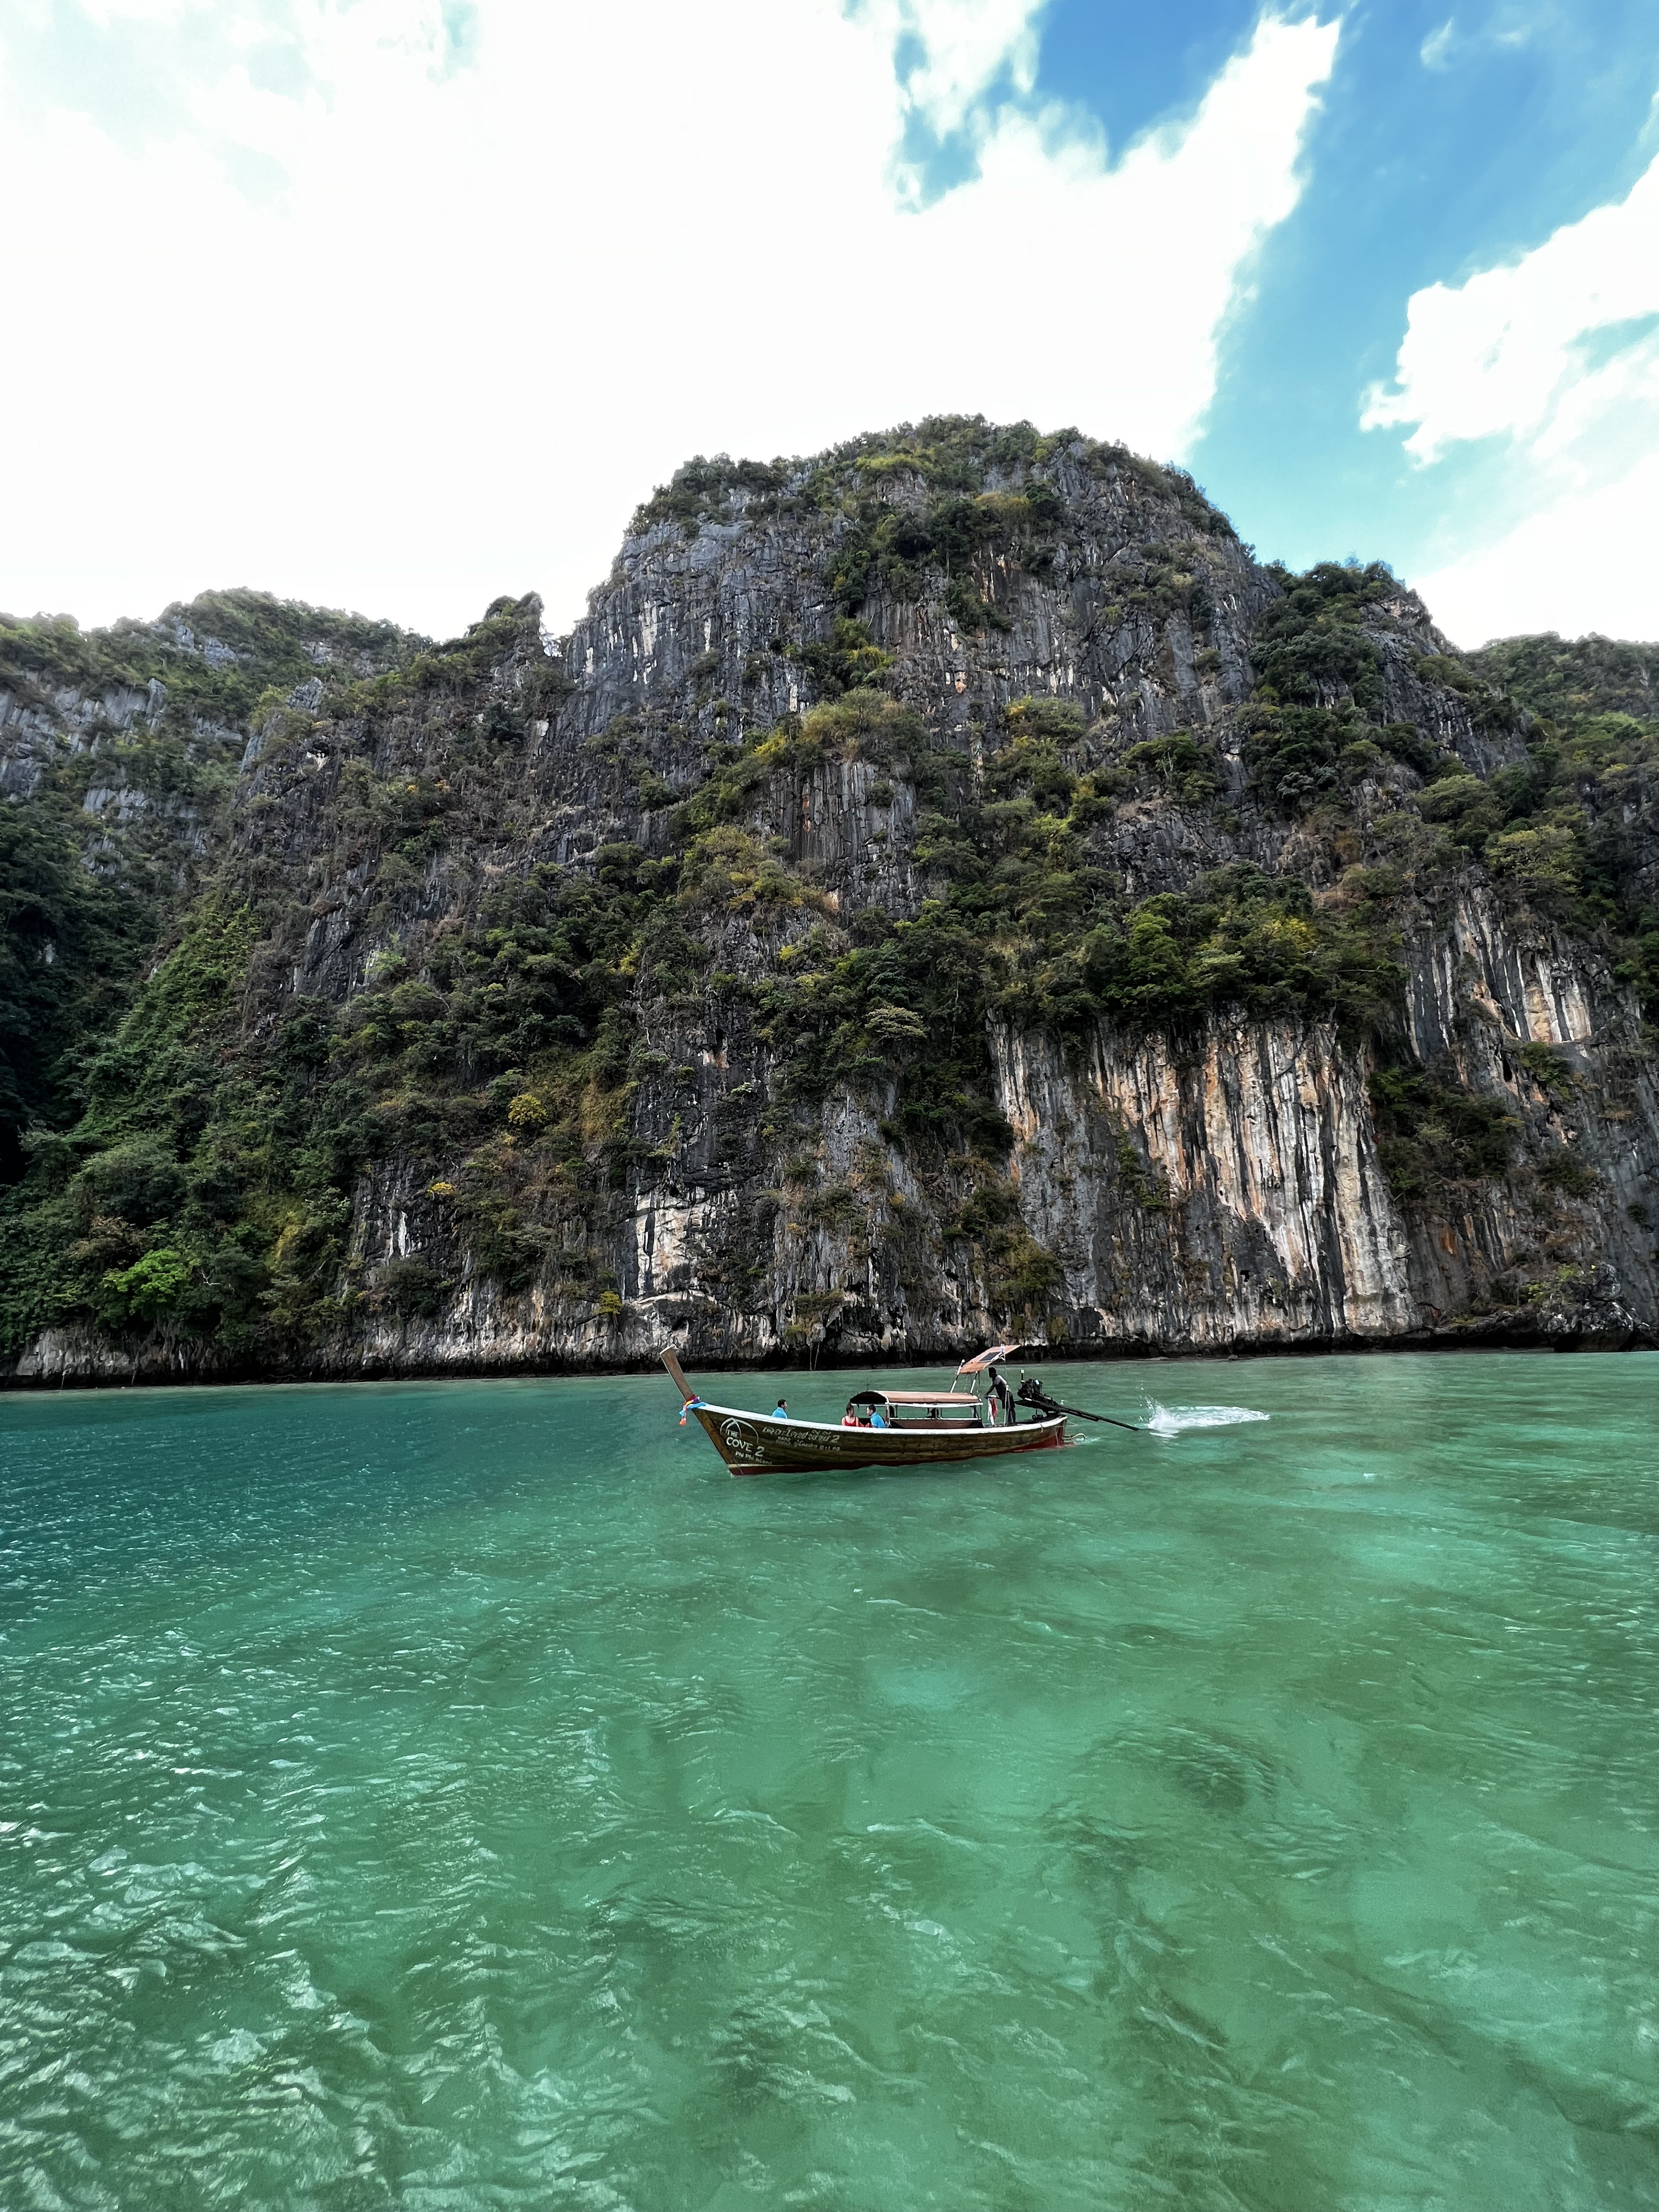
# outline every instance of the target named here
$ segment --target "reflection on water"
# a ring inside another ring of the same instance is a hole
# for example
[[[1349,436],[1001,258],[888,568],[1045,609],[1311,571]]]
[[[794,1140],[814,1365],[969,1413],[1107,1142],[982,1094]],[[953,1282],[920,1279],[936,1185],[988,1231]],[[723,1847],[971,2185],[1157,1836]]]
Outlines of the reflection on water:
[[[1659,2195],[1659,1765],[1652,1753],[1659,1653],[1659,1360],[1498,1356],[1237,1364],[1218,1407],[1212,1367],[1160,1366],[1159,1442],[1097,1430],[1088,1449],[927,1474],[732,1482],[658,1379],[62,1396],[0,1406],[0,2205],[88,2207],[738,2208],[1436,2208],[1528,2212],[1650,2207]],[[1066,1399],[1133,1420],[1146,1370],[1065,1368]],[[838,1413],[845,1376],[789,1377],[792,1411]],[[712,1394],[743,1403],[753,1382],[699,1376]]]

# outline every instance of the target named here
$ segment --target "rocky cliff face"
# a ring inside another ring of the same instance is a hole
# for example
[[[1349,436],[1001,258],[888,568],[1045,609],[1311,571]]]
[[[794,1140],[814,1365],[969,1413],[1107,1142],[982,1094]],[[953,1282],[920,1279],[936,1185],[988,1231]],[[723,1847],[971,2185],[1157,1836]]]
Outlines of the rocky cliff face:
[[[1523,1338],[1613,1344],[1659,1332],[1659,1099],[1639,1007],[1648,918],[1626,889],[1652,866],[1651,732],[1628,718],[1592,758],[1458,658],[1385,570],[1263,568],[1187,479],[1086,441],[951,421],[785,465],[695,464],[647,506],[573,635],[547,640],[534,602],[500,602],[465,639],[269,688],[238,727],[237,769],[161,943],[155,964],[57,1132],[36,1127],[7,1224],[15,1379],[258,1372],[337,1375],[647,1361],[671,1344],[687,1362],[942,1356],[1006,1331],[1087,1352]],[[40,758],[89,712],[75,686],[11,719],[5,787],[27,805]]]

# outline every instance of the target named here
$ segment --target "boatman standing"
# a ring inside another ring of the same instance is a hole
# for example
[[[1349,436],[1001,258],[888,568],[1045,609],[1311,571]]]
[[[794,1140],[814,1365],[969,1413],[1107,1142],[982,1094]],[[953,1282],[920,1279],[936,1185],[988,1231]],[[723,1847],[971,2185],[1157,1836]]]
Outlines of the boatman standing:
[[[989,1369],[989,1394],[994,1410],[993,1418],[1005,1425],[1014,1419],[1014,1404],[1012,1395],[997,1367],[994,1364]]]

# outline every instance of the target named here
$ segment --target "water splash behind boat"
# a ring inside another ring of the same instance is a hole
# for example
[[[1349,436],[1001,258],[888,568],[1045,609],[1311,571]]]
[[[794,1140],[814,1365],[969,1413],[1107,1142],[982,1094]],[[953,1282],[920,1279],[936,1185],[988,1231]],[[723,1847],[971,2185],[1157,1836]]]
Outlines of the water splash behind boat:
[[[1245,1407],[1227,1406],[1182,1406],[1167,1407],[1155,1401],[1149,1401],[1145,1426],[1152,1433],[1170,1437],[1195,1429],[1223,1427],[1239,1424],[1268,1420],[1267,1413]]]

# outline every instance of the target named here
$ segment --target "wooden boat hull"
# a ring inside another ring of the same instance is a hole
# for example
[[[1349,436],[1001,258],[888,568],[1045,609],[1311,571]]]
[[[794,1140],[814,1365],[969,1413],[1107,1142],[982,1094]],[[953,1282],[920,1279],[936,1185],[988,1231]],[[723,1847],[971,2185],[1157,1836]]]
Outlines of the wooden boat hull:
[[[1064,1417],[1001,1427],[939,1426],[854,1427],[793,1419],[778,1420],[750,1412],[694,1402],[688,1407],[734,1476],[878,1468],[921,1468],[1059,1447],[1066,1443]]]

